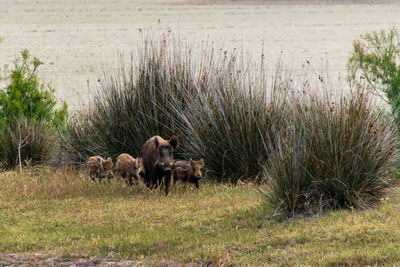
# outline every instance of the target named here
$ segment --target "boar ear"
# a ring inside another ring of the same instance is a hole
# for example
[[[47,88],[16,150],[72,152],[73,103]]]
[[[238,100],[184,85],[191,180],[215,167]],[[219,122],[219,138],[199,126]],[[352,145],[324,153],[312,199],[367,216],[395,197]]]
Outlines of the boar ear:
[[[200,161],[200,163],[203,167],[204,166],[204,162],[202,158]]]
[[[191,166],[193,165],[193,161],[191,157],[189,162]]]
[[[175,135],[174,135],[170,138],[169,143],[172,146],[173,150],[173,151],[177,151],[177,150],[179,146],[179,140],[177,136]]]
[[[159,144],[158,138],[156,137],[154,138],[155,148],[158,148]]]

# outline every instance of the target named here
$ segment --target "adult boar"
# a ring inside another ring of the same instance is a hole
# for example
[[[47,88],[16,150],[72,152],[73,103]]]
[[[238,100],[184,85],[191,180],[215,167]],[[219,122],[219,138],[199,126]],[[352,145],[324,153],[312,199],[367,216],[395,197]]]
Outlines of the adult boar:
[[[155,187],[160,185],[164,176],[164,180],[165,192],[167,195],[169,191],[169,185],[171,178],[172,170],[174,162],[173,157],[173,153],[178,149],[179,143],[178,137],[174,135],[169,141],[164,140],[161,136],[154,136],[149,139],[144,145],[142,151],[142,155],[143,163],[145,170],[144,176],[146,185],[150,187]]]
[[[145,170],[143,161],[144,160],[140,157],[137,158],[138,168],[138,173],[139,177],[143,179],[144,181],[145,179]]]

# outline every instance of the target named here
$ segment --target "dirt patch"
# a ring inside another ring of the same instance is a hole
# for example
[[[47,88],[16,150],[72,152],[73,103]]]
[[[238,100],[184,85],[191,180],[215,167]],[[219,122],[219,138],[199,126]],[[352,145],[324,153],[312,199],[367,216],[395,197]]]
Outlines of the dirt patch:
[[[117,260],[105,258],[93,257],[86,258],[74,257],[53,257],[47,258],[39,254],[35,254],[30,256],[21,254],[5,254],[0,256],[0,266],[55,266],[59,267],[70,266],[80,267],[93,266],[137,266],[140,264],[134,261],[128,260]]]
[[[185,264],[176,262],[172,260],[163,259],[157,262],[137,261],[106,258],[104,257],[86,257],[64,256],[49,257],[48,255],[39,253],[29,254],[24,254],[0,254],[0,266],[35,266],[39,267],[44,266],[49,266],[64,267],[68,266],[79,267],[96,266],[103,267],[114,266],[118,267],[137,266],[150,266],[173,267],[184,267],[207,266],[212,266],[212,264],[203,264],[191,263]]]

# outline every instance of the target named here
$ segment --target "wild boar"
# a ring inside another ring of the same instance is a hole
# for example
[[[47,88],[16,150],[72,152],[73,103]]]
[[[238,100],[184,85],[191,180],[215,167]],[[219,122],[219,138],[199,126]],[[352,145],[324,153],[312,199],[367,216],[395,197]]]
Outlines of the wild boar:
[[[179,141],[178,137],[174,135],[170,139],[169,141],[164,140],[161,136],[154,136],[149,139],[144,145],[142,149],[142,156],[145,174],[144,173],[145,181],[146,185],[153,188],[159,186],[164,176],[165,195],[169,193],[169,185],[171,178],[172,170],[174,162],[173,159],[173,152],[177,151],[179,145]]]
[[[92,180],[95,181],[95,178],[100,178],[98,179],[105,178],[111,178],[113,177],[113,173],[112,169],[113,165],[111,158],[109,158],[106,160],[99,156],[93,156],[88,159],[87,164],[86,163],[88,173]]]
[[[196,188],[199,188],[199,181],[202,177],[202,168],[204,167],[204,163],[203,159],[199,160],[181,161],[176,161],[174,165],[173,172],[173,178],[174,184],[175,184],[177,180],[181,180],[182,182],[187,183],[188,182],[194,184]]]
[[[116,170],[127,182],[131,187],[133,184],[133,177],[137,182],[138,180],[138,175],[139,167],[138,160],[129,155],[130,154],[123,153],[118,156],[116,160]]]
[[[140,157],[137,158],[138,166],[138,176],[143,179],[144,182],[145,179],[145,170],[143,161],[144,160]]]

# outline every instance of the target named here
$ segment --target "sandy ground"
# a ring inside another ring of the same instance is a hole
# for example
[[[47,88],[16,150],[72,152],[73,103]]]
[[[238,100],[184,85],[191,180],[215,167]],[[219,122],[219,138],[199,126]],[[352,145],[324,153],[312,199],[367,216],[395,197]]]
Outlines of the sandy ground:
[[[107,267],[111,266],[116,267],[125,267],[140,266],[141,262],[126,260],[116,260],[104,258],[92,257],[83,258],[75,257],[52,257],[48,255],[39,253],[26,254],[20,253],[22,254],[0,254],[0,266],[7,266],[12,267],[16,266],[23,267],[33,266],[40,267],[44,266],[65,267],[81,267],[92,266]],[[169,265],[164,265],[166,266],[177,267],[182,265],[175,264]]]
[[[80,103],[88,100],[88,79],[92,88],[94,84],[94,70],[99,70],[102,65],[116,65],[118,52],[128,54],[137,47],[142,35],[139,30],[158,33],[170,30],[193,43],[208,39],[214,41],[216,46],[225,48],[242,47],[255,59],[259,58],[262,46],[269,64],[273,66],[280,57],[295,69],[307,60],[311,60],[316,69],[325,67],[322,61],[329,61],[329,72],[332,77],[344,76],[345,72],[345,64],[352,47],[352,41],[367,32],[399,26],[400,20],[400,1],[396,4],[321,4],[286,4],[282,5],[270,4],[234,4],[212,5],[207,4],[195,5],[192,0],[186,5],[184,1],[144,0],[1,0],[0,7],[0,37],[5,38],[0,45],[0,65],[10,63],[18,52],[25,48],[29,49],[33,55],[39,57],[44,63],[41,70],[41,76],[54,85],[57,97],[67,101],[73,109]]]

